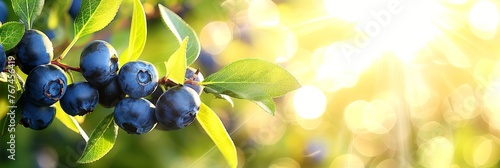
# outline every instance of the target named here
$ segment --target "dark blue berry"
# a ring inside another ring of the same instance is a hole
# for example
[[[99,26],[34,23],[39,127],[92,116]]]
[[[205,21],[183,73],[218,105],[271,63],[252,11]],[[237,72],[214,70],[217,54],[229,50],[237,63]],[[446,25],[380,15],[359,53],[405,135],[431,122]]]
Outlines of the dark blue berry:
[[[186,69],[185,78],[186,78],[185,85],[191,88],[197,92],[199,94],[201,94],[203,89],[204,88],[200,85],[198,85],[198,82],[203,81],[204,79],[203,75],[197,70],[193,68],[190,67]]]
[[[28,76],[26,80],[25,89],[26,96],[28,101],[31,101],[35,104],[39,106],[49,106],[53,104],[62,98],[65,93],[67,86],[67,79],[63,71],[58,67],[54,65],[42,65],[38,66],[31,71]]]
[[[179,85],[171,88],[161,95],[161,96],[156,103],[156,117],[158,122],[168,130],[175,130],[183,128],[191,124],[194,120],[199,110],[201,102],[198,94],[192,89],[188,87]]]
[[[68,114],[73,116],[78,115],[84,115],[93,111],[97,104],[99,99],[99,94],[97,89],[96,89],[87,82],[79,82],[68,85],[66,92],[60,101],[61,106],[64,111]]]
[[[3,46],[2,45],[1,43],[0,45],[0,72],[5,68],[6,64],[6,54]]]
[[[147,100],[142,98],[138,99],[127,97],[119,102],[116,106],[114,110],[114,119],[116,124],[125,131],[130,134],[141,134],[146,133],[150,131],[154,128],[156,124],[155,111],[155,107],[152,103]]]
[[[126,94],[122,91],[118,83],[118,77],[116,76],[111,82],[105,85],[98,88],[99,96],[99,102],[102,106],[107,108],[114,107],[118,102],[124,98],[125,98]]]
[[[118,67],[118,57],[115,49],[108,43],[104,41],[100,40],[95,40],[86,45],[81,54],[80,59],[80,66],[81,72],[85,79],[91,84],[95,86],[100,86],[104,85],[108,83],[117,75]]]
[[[55,108],[52,106],[46,106],[40,107],[34,104],[21,96],[20,100],[21,114],[20,124],[24,126],[25,127],[30,128],[34,130],[41,130],[47,128],[52,122],[54,118],[55,114]]]
[[[7,20],[8,12],[6,4],[2,1],[4,0],[0,0],[0,22],[5,23]]]
[[[80,10],[82,1],[80,0],[73,0],[70,8],[68,12],[73,19],[75,19]]]
[[[158,77],[157,71],[153,64],[143,61],[132,61],[134,62],[129,62],[124,65],[120,70],[118,77],[118,81],[121,88],[126,94],[133,98],[139,98],[147,96],[151,94],[156,88],[158,84]]]
[[[46,35],[38,30],[32,29],[26,31],[17,46],[17,61],[20,69],[26,74],[27,74],[33,69],[39,65],[49,64],[53,57],[53,47],[52,43]]]

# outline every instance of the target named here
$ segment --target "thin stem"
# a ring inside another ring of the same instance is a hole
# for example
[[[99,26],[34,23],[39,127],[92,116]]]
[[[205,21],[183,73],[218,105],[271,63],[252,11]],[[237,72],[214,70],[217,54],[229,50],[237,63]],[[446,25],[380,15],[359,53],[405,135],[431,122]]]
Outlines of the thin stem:
[[[76,36],[66,48],[63,52],[57,59],[56,61],[60,61],[64,59],[64,58],[68,53],[70,49],[74,46],[78,39]]]
[[[66,71],[70,70],[79,72],[81,71],[79,67],[72,67],[60,62],[56,60],[57,61],[51,61],[51,64],[58,66],[64,70],[65,71]]]

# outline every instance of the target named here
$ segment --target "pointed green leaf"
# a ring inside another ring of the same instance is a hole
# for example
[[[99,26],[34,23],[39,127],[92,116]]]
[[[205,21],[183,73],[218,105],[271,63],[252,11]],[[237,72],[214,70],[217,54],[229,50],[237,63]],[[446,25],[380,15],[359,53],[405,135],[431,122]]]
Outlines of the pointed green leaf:
[[[7,22],[0,27],[0,42],[3,46],[5,50],[9,50],[13,48],[19,43],[22,38],[23,34],[24,36],[25,29],[23,24],[18,22]]]
[[[269,97],[278,97],[283,95],[300,87],[300,85],[296,79],[289,72],[277,65],[263,60],[255,59],[244,59],[232,63],[204,79],[200,84],[210,88],[214,92],[220,94],[226,94],[232,97],[260,101]]]
[[[200,45],[199,40],[194,30],[182,19],[176,14],[172,11],[160,4],[158,5],[159,7],[160,13],[162,17],[163,22],[171,31],[177,39],[180,45],[186,37],[189,37],[189,41],[187,45],[186,58],[186,63],[188,66],[190,65],[197,59],[201,49]]]
[[[146,43],[147,35],[147,26],[145,13],[142,5],[140,1],[141,0],[134,0],[133,10],[132,17],[130,34],[129,39],[129,45],[127,51],[119,58],[120,65],[122,65],[132,60],[137,60],[140,56],[143,50]]]
[[[61,107],[59,102],[58,101],[55,105],[56,109],[56,117],[61,123],[74,132],[79,134],[80,133],[78,128],[77,126],[72,120],[68,114],[63,111],[62,107]]]
[[[167,69],[166,75],[168,78],[176,83],[180,84],[184,84],[185,78],[185,74],[187,66],[186,63],[186,48],[190,37],[186,37],[181,44],[181,46],[173,53],[165,64],[166,64],[166,71]]]
[[[213,110],[209,107],[203,103],[202,103],[200,107],[199,113],[197,115],[197,120],[198,122],[206,132],[218,148],[225,158],[231,168],[236,168],[238,163],[236,148],[234,144],[222,123],[219,118]]]
[[[122,0],[83,0],[81,5],[81,9],[76,18],[74,22],[75,38],[76,39],[86,35],[91,34],[102,29],[108,25],[114,18],[121,4]]]
[[[31,29],[33,23],[37,16],[39,16],[43,8],[45,0],[12,0],[12,6],[14,11],[21,21],[27,24],[28,29]]]
[[[76,163],[90,163],[98,160],[101,158],[111,150],[115,142],[118,132],[118,126],[114,122],[114,117],[112,113],[102,120],[94,130],[91,135],[82,155]]]
[[[107,26],[114,18],[117,13],[122,1],[123,0],[83,0],[81,6],[80,11],[75,19],[74,24],[74,35],[73,39],[63,52],[59,57],[62,61],[69,51],[78,40],[80,38],[86,35],[91,34],[100,30]]]

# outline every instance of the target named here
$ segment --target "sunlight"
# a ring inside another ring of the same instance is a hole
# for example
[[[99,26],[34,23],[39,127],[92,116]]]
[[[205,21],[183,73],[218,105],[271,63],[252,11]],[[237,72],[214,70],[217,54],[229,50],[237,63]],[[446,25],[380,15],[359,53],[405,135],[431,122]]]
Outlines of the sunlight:
[[[249,22],[253,25],[259,27],[272,27],[277,26],[280,22],[280,15],[278,9],[276,5],[273,1],[269,0],[255,0],[251,1],[247,11]]]
[[[325,111],[326,107],[326,97],[322,91],[316,87],[312,86],[304,86],[298,90],[295,94],[293,98],[293,104],[295,108],[296,114],[300,117],[306,119],[315,119],[321,117]]]
[[[427,45],[439,31],[435,24],[436,19],[440,19],[443,9],[443,7],[437,2],[433,0],[423,0],[419,1],[407,2],[401,5],[401,13],[392,14],[392,20],[388,19],[390,22],[386,28],[382,30],[380,34],[381,44],[386,50],[394,52],[399,59],[405,63],[412,61],[419,51]]]
[[[233,39],[232,32],[228,24],[224,22],[218,21],[214,22],[211,22],[206,25],[202,29],[199,37],[200,39],[201,46],[204,50],[213,55],[216,55],[221,53]]]
[[[495,3],[491,1],[487,0],[482,0],[484,1],[479,1],[475,3],[470,11],[469,16],[470,27],[473,33],[478,37],[485,40],[491,40],[496,34],[499,22],[499,18],[500,18],[498,9]]]

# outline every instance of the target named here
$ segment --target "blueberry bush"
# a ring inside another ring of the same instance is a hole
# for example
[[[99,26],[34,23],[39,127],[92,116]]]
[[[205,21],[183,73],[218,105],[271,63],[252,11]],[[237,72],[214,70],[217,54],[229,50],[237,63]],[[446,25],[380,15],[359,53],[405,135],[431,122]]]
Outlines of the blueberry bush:
[[[109,152],[117,140],[118,129],[122,129],[129,134],[145,134],[153,130],[166,131],[182,129],[197,121],[218,148],[230,167],[238,167],[237,149],[216,113],[199,98],[203,94],[212,94],[214,98],[219,98],[229,101],[232,105],[232,98],[249,100],[256,103],[265,111],[274,116],[275,110],[274,98],[279,97],[300,87],[299,83],[289,72],[277,65],[263,60],[250,58],[238,60],[204,77],[199,68],[193,68],[192,64],[196,62],[201,50],[196,32],[180,16],[160,3],[153,7],[159,11],[159,16],[167,29],[175,37],[173,41],[163,45],[178,45],[177,49],[157,63],[139,59],[146,45],[148,29],[148,20],[141,0],[124,1],[120,0],[56,0],[52,1],[36,0],[13,0],[6,3],[0,0],[0,54],[1,82],[9,84],[8,91],[8,107],[16,106],[14,120],[4,114],[0,124],[0,133],[4,138],[16,132],[11,126],[18,124],[34,130],[42,130],[50,126],[53,120],[59,120],[71,131],[81,134],[86,143],[84,150],[77,162],[83,164],[97,161]],[[113,21],[121,8],[132,9],[128,16],[121,16],[128,19],[130,29],[127,33],[128,44],[125,49],[116,50],[106,37],[96,35]],[[77,121],[79,117],[101,112],[94,109],[103,109],[108,113],[93,130],[89,137]],[[67,27],[57,34],[64,34],[68,42],[61,42],[61,37],[55,37],[49,27],[59,23]],[[84,48],[80,51],[73,48],[84,43]],[[79,60],[76,64],[67,59]]]

